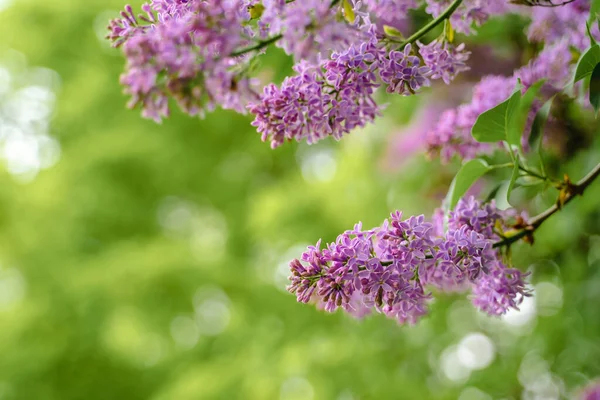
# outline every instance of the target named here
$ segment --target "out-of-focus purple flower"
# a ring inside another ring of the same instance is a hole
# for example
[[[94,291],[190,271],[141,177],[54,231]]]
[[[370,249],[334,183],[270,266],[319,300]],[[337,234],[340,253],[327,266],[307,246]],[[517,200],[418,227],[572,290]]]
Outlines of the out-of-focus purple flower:
[[[383,82],[387,84],[386,92],[407,95],[413,94],[422,87],[430,85],[429,77],[431,76],[431,70],[427,65],[422,65],[420,58],[412,54],[412,44],[407,44],[403,51],[390,51],[387,57],[382,62],[379,73]]]
[[[398,18],[404,18],[409,9],[415,9],[419,7],[421,2],[420,0],[365,0],[362,2],[366,5],[369,12],[376,16],[377,19],[382,19],[387,20],[395,17]]]
[[[577,399],[582,400],[600,400],[600,384],[596,379],[596,381],[589,384],[583,389]]]
[[[462,33],[471,34],[473,25],[479,26],[483,23],[492,15],[502,14],[508,12],[508,2],[493,0],[464,0],[451,17],[450,20],[455,30]],[[437,17],[445,11],[451,4],[453,0],[426,0],[427,7],[426,11],[433,16]]]
[[[441,114],[436,127],[427,133],[427,141],[430,154],[439,154],[444,162],[457,155],[463,159],[471,159],[483,154],[490,153],[495,148],[489,144],[476,142],[471,135],[472,128],[480,114],[494,107],[509,97],[516,85],[516,79],[509,77],[488,76],[483,78],[474,89],[471,103],[464,104],[455,109],[446,110]]]
[[[525,66],[515,71],[515,77],[519,78],[525,90],[537,82],[543,79],[545,80],[543,90],[545,98],[548,98],[562,90],[568,82],[572,75],[570,67],[573,61],[571,46],[569,37],[563,37],[555,43],[545,46],[543,50],[532,60]]]
[[[271,0],[266,6],[267,14],[261,19],[268,23],[269,35],[282,34],[282,39],[276,43],[288,54],[292,55],[298,62],[304,60],[316,64],[322,59],[327,59],[332,52],[345,50],[349,45],[362,41],[365,37],[368,29],[362,30],[358,27],[338,18],[339,7],[331,7],[331,2],[322,0],[308,0],[289,2]]]
[[[495,147],[489,144],[477,143],[471,136],[471,130],[478,116],[482,113],[496,106],[509,97],[519,78],[523,85],[523,92],[541,80],[545,80],[538,99],[533,103],[524,131],[529,130],[535,114],[545,100],[564,88],[571,76],[573,65],[572,48],[583,50],[590,45],[586,30],[586,20],[589,14],[589,0],[580,0],[558,7],[531,7],[532,22],[528,32],[530,40],[544,43],[544,49],[525,66],[515,71],[512,77],[493,76],[485,77],[475,87],[471,102],[445,112],[440,115],[437,127],[427,133],[426,140],[430,154],[439,154],[444,162],[456,155],[464,159],[470,159],[493,151]],[[463,31],[478,19],[469,17],[476,15],[490,15],[508,11],[511,6],[500,4],[505,2],[471,0],[463,2],[451,19],[455,30]],[[428,12],[438,16],[450,1],[427,0]],[[599,29],[594,25],[591,32],[595,36],[600,37]],[[459,19],[467,25],[462,25],[454,19]]]
[[[419,52],[423,59],[426,65],[431,71],[431,79],[442,79],[444,83],[449,84],[455,78],[458,73],[470,70],[466,63],[470,54],[465,48],[464,43],[456,46],[441,40],[435,40],[427,45],[423,45],[422,43],[418,43],[419,47]]]
[[[562,6],[549,8],[545,7],[534,7],[531,16],[532,22],[528,30],[528,37],[530,41],[537,42],[553,43],[558,41],[565,40],[572,46],[581,51],[585,50],[590,45],[590,41],[586,31],[586,23],[589,15],[590,7],[590,0],[578,0]],[[596,24],[591,24],[592,33],[596,39],[600,38],[600,33]]]

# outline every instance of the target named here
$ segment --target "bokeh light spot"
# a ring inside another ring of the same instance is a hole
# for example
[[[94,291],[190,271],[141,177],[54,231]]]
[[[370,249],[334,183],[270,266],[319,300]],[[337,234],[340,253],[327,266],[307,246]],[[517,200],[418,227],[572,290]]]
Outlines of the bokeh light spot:
[[[493,342],[485,335],[481,333],[470,333],[464,337],[458,345],[457,356],[461,364],[470,369],[477,370],[483,369],[489,366],[495,357],[495,347]]]

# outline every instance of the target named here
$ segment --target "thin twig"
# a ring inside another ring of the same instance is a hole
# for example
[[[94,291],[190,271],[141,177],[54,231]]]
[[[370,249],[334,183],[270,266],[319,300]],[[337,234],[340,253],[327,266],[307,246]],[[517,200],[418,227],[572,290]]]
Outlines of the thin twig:
[[[450,17],[461,4],[463,0],[454,0],[454,2],[441,14],[435,19],[420,29],[408,38],[403,42],[401,44],[401,48],[405,47],[407,44],[412,43],[416,41],[425,35],[441,23]]]
[[[232,57],[235,57],[243,55],[247,53],[255,51],[260,50],[265,47],[280,40],[283,36],[282,34],[278,34],[274,36],[258,42],[255,44],[241,49],[233,52],[229,55]],[[332,8],[341,0],[333,0],[331,3],[330,8]],[[286,4],[293,2],[293,1],[286,1]]]
[[[492,246],[495,248],[506,246],[508,246],[528,235],[530,235],[538,228],[542,225],[544,221],[557,212],[565,205],[575,198],[578,195],[582,195],[584,191],[600,174],[600,163],[587,174],[587,175],[574,185],[572,190],[567,194],[561,206],[557,203],[543,212],[532,218],[528,222],[527,227],[520,230],[520,231],[513,235],[497,242]]]

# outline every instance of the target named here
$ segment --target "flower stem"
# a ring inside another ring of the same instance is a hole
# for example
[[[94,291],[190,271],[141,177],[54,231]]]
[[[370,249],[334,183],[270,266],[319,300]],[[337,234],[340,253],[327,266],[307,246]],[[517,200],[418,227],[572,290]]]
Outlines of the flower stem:
[[[533,233],[536,229],[540,227],[544,221],[557,212],[563,207],[557,203],[543,212],[532,218],[527,222],[527,227],[522,229],[513,235],[497,242],[492,246],[496,248],[505,246],[509,246],[515,242]],[[563,206],[570,202],[574,198],[578,195],[582,195],[584,191],[600,174],[600,162],[583,178],[573,186],[574,190],[570,191],[566,196],[562,204]]]
[[[231,57],[235,57],[243,55],[251,52],[260,50],[265,47],[280,40],[283,36],[282,34],[278,34],[271,37],[261,41],[259,41],[253,45],[235,51],[230,54]],[[331,9],[341,0],[332,0],[330,7]],[[286,1],[286,4],[292,3],[295,0]]]
[[[411,36],[401,43],[400,48],[404,47],[408,44],[416,41],[425,35],[437,26],[442,23],[452,15],[455,11],[461,4],[463,0],[454,0],[452,4],[441,14],[437,18],[433,20],[413,34]]]
[[[539,179],[543,181],[549,181],[555,183],[551,179],[544,175],[542,175],[523,166],[519,165],[519,169],[525,173],[525,174]]]
[[[253,45],[241,49],[233,52],[229,55],[232,57],[235,57],[243,55],[250,52],[257,51],[281,39],[284,35],[279,34],[262,41],[260,41]]]

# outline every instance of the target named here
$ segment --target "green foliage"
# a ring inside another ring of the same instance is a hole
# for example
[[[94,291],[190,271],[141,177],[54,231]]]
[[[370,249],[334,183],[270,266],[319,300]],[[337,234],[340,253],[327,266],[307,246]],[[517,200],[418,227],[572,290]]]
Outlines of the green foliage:
[[[543,79],[530,86],[520,99],[514,117],[514,125],[507,133],[507,142],[511,145],[521,148],[522,144],[522,139],[525,129],[528,117],[532,106],[535,100],[538,96],[540,90],[545,82]]]
[[[554,100],[554,96],[546,102],[544,104],[536,114],[533,121],[530,134],[529,133],[528,142],[529,146],[530,146],[537,151],[541,149],[541,145],[543,137],[543,131],[549,115]]]
[[[590,75],[591,75],[596,66],[600,63],[600,46],[594,44],[581,56],[576,67],[574,79],[574,84]]]
[[[494,142],[505,141],[514,138],[517,134],[512,132],[515,128],[515,116],[519,107],[521,96],[519,87],[513,94],[506,100],[495,107],[479,115],[472,129],[472,135],[478,142]]]
[[[598,17],[600,13],[600,0],[591,0],[590,3],[590,16],[589,21],[590,23],[597,22],[599,22]]]
[[[510,203],[510,197],[513,190],[515,186],[516,181],[519,175],[519,166],[516,162],[512,168],[512,172],[509,180],[503,182],[498,191],[495,198],[496,200],[497,207],[502,210],[506,210],[514,206]]]
[[[590,79],[589,92],[589,100],[591,105],[593,106],[596,113],[597,114],[600,107],[600,62],[594,68],[591,75]]]
[[[506,141],[509,145],[521,147],[521,139],[524,132],[528,114],[534,101],[543,85],[544,81],[540,81],[532,85],[522,96],[520,82],[516,89],[509,98],[495,107],[479,115],[472,129],[472,136],[479,142],[492,142]]]
[[[446,199],[447,205],[450,210],[454,208],[460,199],[477,180],[492,169],[483,159],[475,159],[464,163],[456,175],[451,184]]]

